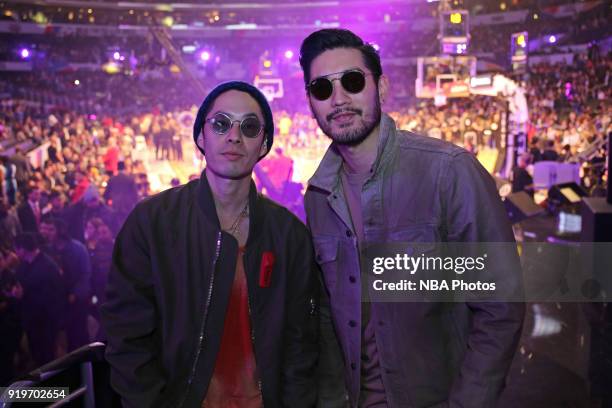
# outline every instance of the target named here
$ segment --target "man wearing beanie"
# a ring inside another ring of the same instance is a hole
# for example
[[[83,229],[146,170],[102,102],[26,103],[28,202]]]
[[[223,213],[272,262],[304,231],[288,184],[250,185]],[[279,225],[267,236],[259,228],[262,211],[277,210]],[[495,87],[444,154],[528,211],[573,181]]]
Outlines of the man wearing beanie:
[[[194,140],[206,159],[207,165],[200,178],[178,187],[169,189],[138,204],[128,217],[116,241],[107,291],[107,301],[102,307],[102,322],[108,337],[106,357],[111,366],[111,380],[125,407],[313,407],[316,399],[313,371],[317,358],[316,278],[312,247],[305,226],[286,209],[258,194],[251,178],[254,165],[268,153],[272,145],[274,126],[269,105],[261,92],[247,83],[235,81],[221,84],[211,91],[200,107],[194,126]]]

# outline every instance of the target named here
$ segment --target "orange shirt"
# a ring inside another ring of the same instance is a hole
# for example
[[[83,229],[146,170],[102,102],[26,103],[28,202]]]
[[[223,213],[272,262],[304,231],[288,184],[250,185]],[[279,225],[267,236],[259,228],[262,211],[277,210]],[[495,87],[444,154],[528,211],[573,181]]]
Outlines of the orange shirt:
[[[241,247],[239,251],[234,280],[227,309],[221,343],[212,378],[205,398],[202,404],[202,408],[259,408],[264,407],[258,381],[254,351],[251,339],[251,326],[248,299],[248,290],[243,258],[245,248]]]

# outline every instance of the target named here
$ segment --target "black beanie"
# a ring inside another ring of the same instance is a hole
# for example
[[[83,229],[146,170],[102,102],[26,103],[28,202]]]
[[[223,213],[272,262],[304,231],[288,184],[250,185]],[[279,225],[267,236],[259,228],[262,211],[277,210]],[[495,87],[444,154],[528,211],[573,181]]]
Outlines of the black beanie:
[[[203,149],[197,145],[197,137],[201,134],[205,121],[205,117],[207,112],[211,107],[218,96],[223,93],[230,90],[236,90],[244,92],[253,97],[260,106],[265,124],[264,127],[264,135],[266,139],[267,149],[266,156],[270,151],[273,143],[274,127],[272,112],[268,102],[262,92],[252,85],[242,81],[231,81],[222,83],[213,89],[205,98],[198,111],[194,125],[193,132],[193,138],[199,150],[204,154]]]

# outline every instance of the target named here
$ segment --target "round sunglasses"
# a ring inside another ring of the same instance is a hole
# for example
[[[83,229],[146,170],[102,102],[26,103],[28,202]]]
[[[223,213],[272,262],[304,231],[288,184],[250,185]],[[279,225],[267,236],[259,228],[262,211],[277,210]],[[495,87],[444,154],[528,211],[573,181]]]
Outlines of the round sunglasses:
[[[356,69],[335,73],[334,73],[319,77],[311,81],[306,87],[307,91],[316,99],[320,101],[326,100],[331,97],[333,90],[333,81],[339,80],[343,88],[349,93],[356,94],[364,90],[366,84],[365,77],[372,74],[367,74],[360,70]],[[342,74],[340,78],[329,79],[328,76]]]
[[[255,138],[259,136],[264,127],[258,118],[254,116],[249,116],[241,120],[235,120],[225,113],[219,112],[212,117],[206,120],[206,122],[211,124],[212,131],[219,135],[226,135],[231,129],[234,123],[238,123],[242,135],[248,138]]]

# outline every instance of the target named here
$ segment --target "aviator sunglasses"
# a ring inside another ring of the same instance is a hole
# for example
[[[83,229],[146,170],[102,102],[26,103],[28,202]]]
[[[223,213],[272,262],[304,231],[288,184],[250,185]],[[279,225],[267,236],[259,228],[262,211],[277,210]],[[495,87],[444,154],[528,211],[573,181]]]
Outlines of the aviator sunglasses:
[[[234,120],[227,114],[220,112],[205,121],[211,124],[213,132],[219,135],[226,135],[232,127],[234,123],[238,123],[242,135],[248,138],[255,138],[259,136],[264,127],[257,117],[253,116],[249,116],[241,120]]]
[[[332,96],[333,90],[333,81],[339,80],[343,88],[349,93],[356,94],[362,91],[365,87],[366,82],[365,77],[373,74],[367,74],[360,70],[355,69],[334,73],[319,77],[311,81],[306,87],[307,91],[316,99],[322,102]],[[329,79],[328,77],[337,74],[342,74],[340,78]]]

